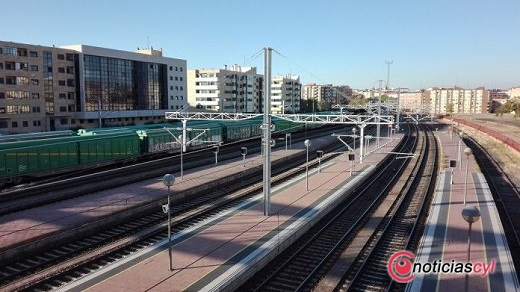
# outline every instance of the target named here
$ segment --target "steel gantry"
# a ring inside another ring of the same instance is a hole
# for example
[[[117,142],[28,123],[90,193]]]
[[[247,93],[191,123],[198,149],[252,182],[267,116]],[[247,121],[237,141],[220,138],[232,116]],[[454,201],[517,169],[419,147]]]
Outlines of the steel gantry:
[[[352,124],[360,127],[360,149],[363,149],[363,141],[364,129],[367,125],[374,124],[378,125],[385,124],[392,125],[394,122],[392,115],[382,116],[380,111],[376,114],[359,115],[329,114],[271,114],[270,102],[271,96],[271,58],[272,48],[264,47],[264,54],[265,55],[264,62],[264,109],[262,114],[234,113],[218,113],[196,112],[165,112],[166,119],[177,119],[183,121],[183,128],[186,128],[186,120],[242,120],[256,117],[263,116],[263,122],[261,126],[262,132],[263,170],[264,215],[268,216],[270,211],[271,168],[271,117],[277,117],[299,123],[338,124]],[[360,153],[360,161],[362,161],[362,150]]]
[[[178,112],[165,112],[166,119],[182,120],[184,128],[187,120],[246,120],[261,116],[264,116],[264,121],[261,126],[263,135],[262,140],[262,147],[264,155],[264,175],[263,179],[264,207],[264,215],[268,216],[270,208],[270,194],[271,160],[270,156],[271,140],[271,131],[272,129],[270,121],[271,117],[276,117],[298,123],[329,124],[337,124],[354,125],[360,128],[360,133],[359,138],[360,146],[359,154],[361,163],[363,162],[364,136],[364,130],[366,126],[371,125],[383,124],[394,125],[394,117],[391,115],[368,115],[324,114],[268,114],[267,120],[264,114],[236,113],[219,113],[197,112]]]

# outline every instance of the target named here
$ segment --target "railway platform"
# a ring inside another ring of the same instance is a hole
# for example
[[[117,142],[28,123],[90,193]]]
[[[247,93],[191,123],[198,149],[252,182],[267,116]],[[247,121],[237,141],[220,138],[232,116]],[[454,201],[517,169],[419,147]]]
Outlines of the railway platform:
[[[516,273],[498,213],[488,185],[473,157],[464,153],[465,145],[456,133],[450,133],[449,127],[439,128],[436,136],[442,148],[440,167],[440,177],[437,184],[427,224],[417,253],[414,260],[414,269],[425,268],[420,272],[412,273],[412,279],[407,286],[407,291],[520,291]],[[474,206],[481,212],[479,220],[471,224],[471,234],[469,224],[462,216],[463,205]],[[450,160],[456,161],[455,167],[450,167]]]
[[[65,291],[157,291],[228,291],[236,289],[244,281],[280,252],[285,246],[289,245],[311,226],[312,222],[319,220],[329,209],[348,196],[349,192],[369,174],[388,152],[393,151],[403,134],[394,134],[391,138],[381,139],[380,147],[376,149],[373,142],[369,149],[369,155],[365,157],[361,165],[358,159],[351,170],[351,164],[345,154],[321,164],[321,172],[318,167],[310,169],[308,182],[305,173],[282,185],[272,188],[270,211],[269,217],[263,214],[263,196],[260,194],[230,210],[217,215],[191,228],[173,236],[172,241],[173,272],[169,270],[168,239],[164,239],[160,244],[151,247],[61,288]],[[302,145],[294,145],[301,150],[306,148]]]
[[[35,245],[51,236],[57,237],[66,232],[81,232],[92,222],[102,219],[108,215],[129,210],[150,201],[167,198],[167,191],[162,181],[162,177],[134,183],[130,182],[123,187],[106,190],[89,195],[71,199],[6,215],[0,217],[0,260],[6,257],[16,249],[23,251],[27,249],[29,245]],[[254,167],[261,167],[263,160],[259,153],[246,155],[245,159],[237,152],[237,158],[219,162],[215,164],[184,171],[182,179],[180,173],[175,173],[175,182],[171,189],[173,202],[182,196],[186,196],[187,191],[203,185],[211,186],[211,182],[224,179]],[[282,147],[273,149],[272,156],[273,161],[284,159],[300,151],[306,151],[302,143],[295,143],[288,148]],[[313,145],[310,149],[315,151],[336,137],[324,137],[312,140]]]

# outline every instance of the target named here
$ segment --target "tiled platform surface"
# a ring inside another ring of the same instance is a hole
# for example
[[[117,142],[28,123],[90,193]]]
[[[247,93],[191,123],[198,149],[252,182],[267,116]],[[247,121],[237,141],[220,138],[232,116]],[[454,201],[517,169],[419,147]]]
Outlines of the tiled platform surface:
[[[351,177],[350,166],[345,154],[323,165],[320,173],[315,167],[309,171],[309,187],[307,191],[305,175],[299,176],[289,183],[272,189],[270,216],[264,216],[262,194],[258,195],[255,199],[245,203],[230,211],[211,218],[190,230],[174,235],[173,242],[173,271],[169,271],[169,259],[166,239],[159,245],[149,248],[141,253],[123,260],[112,266],[100,270],[96,273],[63,288],[63,290],[116,291],[210,291],[235,289],[233,278],[237,279],[260,268],[259,264],[278,251],[278,244],[287,245],[295,238],[295,234],[309,227],[311,221],[318,220],[322,210],[329,208],[337,201],[345,198],[344,194],[361,181],[382,159],[387,152],[392,151],[402,136],[398,134],[389,139],[382,139],[378,150],[373,149],[376,143],[371,143],[372,153],[364,159],[362,166],[356,161]]]
[[[487,183],[473,158],[465,155],[462,150],[466,147],[456,133],[451,134],[447,128],[440,128],[436,135],[442,146],[442,158],[444,162],[433,200],[427,227],[414,262],[424,263],[453,263],[468,263],[468,241],[469,225],[462,217],[462,211],[465,200],[467,206],[476,206],[480,211],[481,215],[480,220],[472,224],[470,256],[470,262],[474,265],[479,263],[487,265],[494,263],[494,271],[483,276],[476,273],[469,274],[467,278],[468,291],[518,291],[520,288],[500,219]],[[407,287],[407,291],[464,291],[465,287],[466,275],[461,273],[417,273]],[[457,160],[457,166],[449,169],[449,160]],[[466,167],[468,167],[468,174],[466,177]]]
[[[62,232],[102,218],[112,213],[122,211],[149,201],[167,197],[167,191],[162,181],[162,177],[135,183],[130,183],[122,187],[103,191],[87,196],[72,199],[3,216],[0,216],[0,254],[21,243],[33,244],[36,240]],[[217,165],[210,165],[185,171],[182,180],[179,173],[175,174],[175,183],[171,188],[173,196],[193,187],[213,180],[217,180],[242,171],[247,168],[261,165],[263,161],[260,154],[247,155],[244,166],[241,154],[237,153],[237,159],[221,162]],[[272,152],[272,160],[281,159],[297,152],[306,150],[302,143],[292,144],[290,149],[278,148]],[[331,136],[312,140],[311,151],[317,150],[321,145],[337,139]]]

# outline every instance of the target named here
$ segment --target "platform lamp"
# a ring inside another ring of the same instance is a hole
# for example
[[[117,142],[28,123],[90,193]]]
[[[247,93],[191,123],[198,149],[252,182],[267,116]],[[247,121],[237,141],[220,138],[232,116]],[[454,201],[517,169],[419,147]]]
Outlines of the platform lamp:
[[[172,257],[171,236],[171,219],[170,198],[170,187],[174,184],[175,180],[175,177],[171,174],[165,174],[163,178],[163,183],[168,189],[168,197],[167,204],[162,206],[163,212],[167,213],[168,215],[168,240],[169,262],[169,270],[171,271],[173,270],[172,263]]]
[[[245,147],[241,147],[241,154],[243,157],[243,165],[245,168],[245,157],[247,154],[247,148]]]
[[[471,239],[471,231],[472,223],[473,223],[477,222],[480,218],[480,212],[478,208],[474,206],[466,206],[468,207],[464,207],[462,211],[462,215],[465,221],[469,223],[468,240],[467,261],[468,262],[470,262]],[[468,291],[468,288],[469,276],[466,272],[465,279],[465,287],[464,291]]]
[[[472,152],[471,148],[465,148],[464,151],[467,157],[466,170],[465,179],[464,196],[464,206],[466,206],[467,187],[468,175],[468,173],[469,157],[472,153]]]
[[[462,168],[462,166],[461,159],[462,159],[461,155],[462,149],[461,150],[462,145],[462,141],[464,137],[465,133],[462,131],[459,132],[458,149],[458,153],[457,160],[459,164],[459,170],[463,169]]]
[[[309,154],[309,148],[311,145],[312,144],[310,140],[306,139],[304,142],[304,144],[306,147],[307,152],[306,155],[306,188],[307,192],[309,190],[308,183],[308,172]]]
[[[356,145],[356,134],[357,130],[354,126],[354,128],[352,128],[353,136],[353,148],[355,151]]]
[[[213,148],[213,152],[215,155],[215,164],[218,164],[218,160],[219,146],[214,146]]]

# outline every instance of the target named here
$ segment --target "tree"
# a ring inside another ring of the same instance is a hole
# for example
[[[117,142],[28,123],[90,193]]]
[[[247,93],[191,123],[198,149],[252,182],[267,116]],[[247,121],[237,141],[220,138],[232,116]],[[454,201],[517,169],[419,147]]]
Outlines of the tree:
[[[450,115],[452,115],[454,111],[454,105],[453,103],[449,103],[446,108],[446,112]]]

